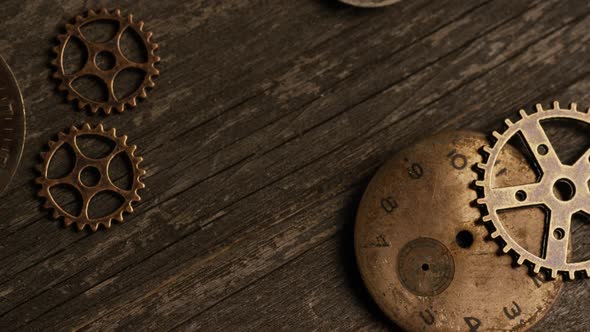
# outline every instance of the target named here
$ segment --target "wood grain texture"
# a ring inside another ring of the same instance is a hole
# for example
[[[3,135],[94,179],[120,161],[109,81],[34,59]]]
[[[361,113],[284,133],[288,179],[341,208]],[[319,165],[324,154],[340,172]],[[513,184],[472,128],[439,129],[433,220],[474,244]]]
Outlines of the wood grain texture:
[[[13,69],[21,87],[27,108],[28,135],[21,169],[0,203],[0,330],[225,330],[386,330],[392,327],[366,295],[354,263],[352,235],[355,210],[365,185],[375,171],[392,153],[428,134],[451,128],[490,131],[521,107],[558,100],[590,107],[590,34],[590,4],[586,1],[439,0],[403,1],[390,7],[372,10],[347,7],[334,0],[116,1],[117,6],[143,20],[160,45],[161,73],[147,99],[129,112],[104,118],[75,110],[56,89],[56,83],[50,77],[50,50],[64,24],[87,9],[114,5],[107,1],[78,1],[6,0],[0,8],[3,31],[0,53]],[[127,135],[145,161],[147,187],[134,214],[108,231],[93,233],[68,231],[42,211],[33,182],[38,153],[56,132],[86,121],[101,122]],[[559,301],[536,330],[588,330],[590,308],[589,281],[569,283]],[[581,226],[579,234],[590,233]]]

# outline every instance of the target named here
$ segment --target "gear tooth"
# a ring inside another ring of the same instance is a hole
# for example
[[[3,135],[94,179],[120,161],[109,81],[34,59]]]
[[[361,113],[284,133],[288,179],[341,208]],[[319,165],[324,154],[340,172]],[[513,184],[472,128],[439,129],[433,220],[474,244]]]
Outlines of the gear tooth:
[[[508,254],[512,248],[511,247],[510,245],[506,244],[502,249],[503,253]]]
[[[476,162],[476,168],[480,169],[481,170],[485,170],[487,166],[485,163],[478,162],[477,164]],[[477,180],[476,183],[477,185]]]
[[[153,33],[151,32],[146,32],[145,34],[146,36],[146,38],[149,42],[150,40],[153,36]]]
[[[147,93],[145,89],[142,89],[140,93],[139,92],[139,97],[144,98],[148,97],[147,96]]]
[[[493,239],[497,239],[499,236],[499,232],[495,231],[490,234],[490,235],[492,238]]]
[[[53,211],[52,215],[54,219],[59,219],[59,214],[57,210],[53,210]],[[51,209],[51,206],[50,207]]]
[[[70,129],[70,133],[73,133],[74,134],[78,132],[80,130],[75,126],[71,126]]]
[[[60,48],[59,46],[55,46],[53,47],[52,48],[52,52],[58,55],[60,54]],[[58,38],[59,40],[59,37]]]
[[[485,215],[483,216],[482,217],[482,221],[483,221],[487,223],[492,221],[490,215]],[[493,239],[498,236],[498,233],[496,232],[492,234]],[[494,234],[496,234],[496,235],[494,238]]]
[[[159,48],[159,44],[156,43],[152,43],[152,53]],[[156,62],[159,62],[160,61],[159,56]]]
[[[121,10],[117,8],[117,9],[114,10],[114,15],[120,17],[121,17]]]
[[[76,97],[71,94],[69,92],[66,97],[68,101],[73,101],[75,98]],[[81,101],[79,101],[78,105],[80,105]],[[68,88],[64,88],[64,90],[66,89]],[[83,108],[82,106],[81,108]]]
[[[517,263],[518,265],[522,265],[524,264],[524,260],[525,260],[523,256],[522,255],[517,258]]]
[[[509,128],[513,125],[513,122],[509,119],[505,119],[504,121],[505,125]]]
[[[52,207],[52,205],[48,202],[50,201],[45,201],[43,205],[43,208],[46,209],[51,209]],[[42,197],[46,197],[41,193],[43,192],[40,192],[40,196]]]
[[[496,140],[499,140],[502,136],[499,132],[495,131],[494,132],[493,130],[492,135]]]
[[[120,140],[123,145],[126,145],[127,144],[128,136],[126,135],[124,135],[120,137]]]
[[[133,24],[134,22],[133,15],[131,14],[129,14],[127,18],[128,22],[129,23]]]
[[[51,139],[48,143],[48,146],[53,149],[57,143],[58,142],[56,142],[52,140]]]
[[[78,23],[82,22],[83,18],[84,19],[81,15],[77,15],[75,18],[75,21]]]
[[[68,37],[66,34],[61,34],[57,36],[57,38],[61,45],[55,46],[56,50],[56,54],[60,54],[61,50],[60,52],[61,47],[63,47],[63,44],[67,41]],[[71,28],[74,28],[72,27],[74,26],[70,25]],[[66,26],[67,28],[67,25]]]
[[[543,112],[544,110],[541,104],[540,103],[536,103],[538,104],[535,104],[536,111],[539,112]]]
[[[73,222],[73,220],[69,218],[64,218],[64,226],[67,227],[71,226]]]
[[[586,269],[585,270],[586,277],[590,278],[590,268],[588,268]]]
[[[577,103],[573,102],[570,104],[570,110],[575,111],[577,111]]]
[[[84,109],[86,104],[81,100],[78,100],[77,105],[78,109],[80,109],[80,110]]]
[[[76,221],[76,224],[78,231],[82,231],[86,225],[86,224],[80,221]]]
[[[109,13],[108,9],[104,8],[101,8],[100,10],[100,14],[103,15],[108,15]]]
[[[550,272],[550,278],[552,279],[556,279],[558,275],[558,271],[555,269],[551,269]]]
[[[105,133],[105,131],[104,127],[102,123],[99,123],[97,126],[97,130],[103,133]]]
[[[553,108],[554,110],[558,110],[560,109],[560,105],[558,101],[554,101],[553,104]]]
[[[51,63],[52,66],[58,66],[57,59],[52,59],[50,63]]]
[[[137,146],[136,145],[133,145],[129,146],[129,153],[132,155],[136,152],[137,148]]]
[[[91,127],[89,123],[84,123],[82,127],[82,129],[86,131],[90,131],[91,129]]]
[[[126,208],[126,210],[125,208],[126,212],[131,213],[133,213],[134,210],[132,206],[131,205],[130,203]]]
[[[97,14],[93,9],[89,9],[87,15],[90,17],[96,16]]]
[[[75,28],[75,26],[71,24],[67,23],[66,25],[65,23],[65,27],[67,31],[73,31]]]
[[[138,179],[138,189],[145,189],[145,184],[139,180],[139,177]]]
[[[569,280],[573,280],[572,281],[576,279],[575,275],[575,271],[568,271],[568,276]]]
[[[492,149],[488,146],[484,146],[482,149],[488,156],[492,153]]]
[[[476,200],[476,202],[477,204],[482,206],[485,205],[486,205],[487,201],[483,198],[480,198]]]
[[[528,116],[527,112],[523,109],[522,109],[518,111],[520,112],[519,113],[522,119],[524,119],[528,117]]]
[[[130,99],[128,103],[129,103],[130,106],[135,107],[137,106],[137,99],[134,97]]]
[[[111,128],[108,133],[113,137],[116,137],[117,135],[117,133],[116,128]]]
[[[145,24],[144,22],[140,20],[140,21],[137,22],[136,25],[137,23],[137,27],[140,31],[144,31],[143,30]]]
[[[541,267],[537,264],[532,263],[534,264],[533,267],[533,272],[536,274],[540,273],[540,269]]]
[[[100,224],[101,223],[95,223],[90,225],[91,230],[95,232],[97,231]]]

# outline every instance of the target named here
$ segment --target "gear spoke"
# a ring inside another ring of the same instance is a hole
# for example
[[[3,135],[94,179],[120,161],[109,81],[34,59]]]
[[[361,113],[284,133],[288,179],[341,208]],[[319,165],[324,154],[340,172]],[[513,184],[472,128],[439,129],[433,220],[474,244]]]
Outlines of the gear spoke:
[[[588,148],[584,154],[573,164],[574,172],[588,172],[586,171],[590,169],[590,148]]]
[[[494,210],[497,211],[517,208],[538,205],[542,205],[546,194],[546,189],[539,183],[508,187],[491,189],[490,191],[486,192],[486,199],[492,200],[494,203]]]
[[[534,156],[537,164],[540,168],[542,172],[546,172],[550,170],[558,170],[562,165],[546,134],[539,121],[535,120],[536,121],[527,121],[522,124],[521,132],[527,145]]]
[[[551,210],[548,229],[545,236],[546,242],[545,258],[548,263],[553,265],[556,264],[560,265],[567,263],[569,248],[571,222],[572,218],[572,213],[566,209],[556,209]]]

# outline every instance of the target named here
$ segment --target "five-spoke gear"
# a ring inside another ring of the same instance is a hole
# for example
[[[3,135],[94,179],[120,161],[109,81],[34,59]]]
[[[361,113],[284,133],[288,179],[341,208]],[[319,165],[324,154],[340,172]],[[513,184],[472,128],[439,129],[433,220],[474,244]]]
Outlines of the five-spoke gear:
[[[550,272],[553,279],[560,273],[567,273],[570,279],[575,279],[576,272],[582,272],[590,278],[590,261],[568,262],[572,219],[574,215],[580,212],[590,214],[590,148],[572,166],[561,162],[541,125],[541,121],[552,120],[574,120],[590,124],[590,114],[577,111],[576,105],[572,104],[569,109],[562,109],[556,101],[551,109],[544,110],[538,103],[534,114],[527,114],[524,110],[520,111],[521,119],[515,123],[505,119],[506,129],[504,133],[493,132],[496,141],[492,146],[483,148],[485,162],[476,165],[482,172],[483,178],[475,183],[480,189],[480,198],[476,202],[487,210],[487,214],[483,217],[483,221],[492,224],[493,228],[491,235],[493,239],[501,239],[504,246],[502,250],[506,253],[513,251],[517,256],[517,263],[520,265],[526,262],[532,265],[534,273],[538,273],[543,268]],[[533,164],[542,176],[537,183],[501,188],[493,187],[494,168],[497,164],[500,153],[515,135],[520,135],[534,159]],[[542,255],[536,255],[525,249],[512,238],[498,216],[498,212],[532,206],[542,206],[549,212],[543,244]]]

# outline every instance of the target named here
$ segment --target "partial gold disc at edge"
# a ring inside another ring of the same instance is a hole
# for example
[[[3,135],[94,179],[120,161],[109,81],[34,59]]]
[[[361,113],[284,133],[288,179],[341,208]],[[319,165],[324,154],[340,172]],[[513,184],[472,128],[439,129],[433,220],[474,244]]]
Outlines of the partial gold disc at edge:
[[[19,164],[24,146],[25,134],[25,110],[22,96],[15,78],[12,72],[4,60],[0,56],[0,194],[7,187],[15,174]]]
[[[340,0],[341,2],[354,6],[358,7],[371,8],[382,7],[394,4],[401,1],[402,0]]]
[[[498,256],[498,244],[486,239],[489,231],[479,222],[480,211],[470,204],[478,197],[470,187],[477,176],[471,166],[482,160],[477,150],[488,142],[483,135],[472,132],[448,132],[428,138],[398,153],[380,169],[370,183],[359,206],[355,228],[355,249],[359,268],[368,290],[378,305],[397,325],[409,331],[469,331],[504,330],[523,331],[531,327],[545,315],[557,297],[563,284],[560,280],[548,281],[542,276],[530,276],[526,267],[512,268],[512,257],[506,255]],[[505,216],[514,220],[512,232],[529,250],[540,250],[543,231],[544,214],[537,210],[526,210]],[[506,149],[501,158],[502,167],[496,178],[496,185],[536,179],[526,160],[514,150]],[[469,239],[457,235],[473,235],[473,242],[468,248]],[[542,227],[528,227],[531,220]]]

